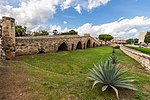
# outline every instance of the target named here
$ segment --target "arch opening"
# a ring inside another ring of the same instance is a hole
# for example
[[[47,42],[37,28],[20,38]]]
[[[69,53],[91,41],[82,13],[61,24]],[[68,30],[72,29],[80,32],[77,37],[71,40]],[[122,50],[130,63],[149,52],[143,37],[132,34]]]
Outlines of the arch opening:
[[[58,51],[68,51],[68,48],[65,42],[64,42],[58,47]]]
[[[41,48],[38,50],[38,54],[44,54],[45,52],[43,48]]]
[[[90,44],[90,40],[88,40],[87,43],[86,48],[90,48],[91,42]]]
[[[85,48],[85,42],[84,44],[84,50]]]
[[[38,54],[44,54],[46,52],[42,51],[39,51]]]
[[[74,50],[74,44],[72,44],[72,50]]]
[[[93,47],[96,47],[95,41],[93,44]]]
[[[82,45],[80,41],[79,41],[76,47],[76,49],[82,49]]]

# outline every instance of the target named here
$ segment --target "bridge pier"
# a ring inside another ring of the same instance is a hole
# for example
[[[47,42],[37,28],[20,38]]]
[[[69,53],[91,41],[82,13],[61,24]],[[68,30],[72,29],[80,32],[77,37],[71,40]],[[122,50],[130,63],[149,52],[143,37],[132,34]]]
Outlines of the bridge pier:
[[[15,19],[14,18],[6,17],[2,17],[2,49],[4,50],[5,54],[7,60],[10,60],[14,58],[15,56]]]

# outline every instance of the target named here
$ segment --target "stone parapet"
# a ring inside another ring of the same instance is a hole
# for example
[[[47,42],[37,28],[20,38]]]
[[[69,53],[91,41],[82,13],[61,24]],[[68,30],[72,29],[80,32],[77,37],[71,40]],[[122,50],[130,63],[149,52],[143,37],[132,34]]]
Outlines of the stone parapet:
[[[145,68],[150,71],[150,55],[146,54],[140,52],[126,47],[122,46],[119,48],[126,54],[137,61]]]

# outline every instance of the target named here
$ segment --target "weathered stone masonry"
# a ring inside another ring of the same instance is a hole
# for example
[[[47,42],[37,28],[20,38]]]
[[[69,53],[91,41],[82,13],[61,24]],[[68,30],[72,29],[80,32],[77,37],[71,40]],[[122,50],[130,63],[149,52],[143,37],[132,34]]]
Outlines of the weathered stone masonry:
[[[81,49],[95,47],[100,45],[98,41],[95,40],[91,37],[64,37],[66,36],[62,37],[61,36],[53,37],[44,36],[42,37],[17,37],[16,40],[16,56],[30,54],[37,54],[41,52],[42,53],[55,52],[59,51],[59,47],[63,44],[67,46],[65,47],[66,46],[62,47],[64,46],[61,47],[64,48],[64,50],[68,50],[69,51],[79,49]],[[63,52],[63,49],[62,50]]]
[[[7,17],[3,17],[2,20],[2,47],[5,53],[6,57],[6,59],[12,59],[16,56],[32,54],[44,53],[53,52],[69,50],[68,51],[79,49],[91,48],[92,47],[100,46],[100,44],[95,38],[88,36],[82,36],[82,37],[77,35],[69,36],[37,36],[31,37],[33,36],[23,37],[15,37],[15,19],[13,18]]]
[[[144,54],[139,52],[123,46],[121,46],[121,50],[129,56],[137,61],[145,68],[150,71],[150,55]]]
[[[6,57],[6,59],[13,59],[15,56],[15,19],[14,18],[6,17],[2,17],[2,47],[5,53]]]

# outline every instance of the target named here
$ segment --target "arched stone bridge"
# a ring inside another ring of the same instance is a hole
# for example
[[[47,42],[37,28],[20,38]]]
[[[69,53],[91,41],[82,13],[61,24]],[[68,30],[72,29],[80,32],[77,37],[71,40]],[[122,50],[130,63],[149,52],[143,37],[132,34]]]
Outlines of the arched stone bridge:
[[[50,52],[65,51],[69,51],[79,49],[91,48],[92,47],[100,46],[100,44],[95,38],[88,36],[82,36],[82,37],[77,35],[61,36],[37,36],[19,37],[15,37],[15,19],[10,17],[2,17],[2,24],[1,22],[2,29],[1,34],[2,32],[2,48],[6,56],[6,59],[12,59],[16,56],[31,54],[46,53]]]
[[[95,38],[88,36],[82,36],[74,35],[72,36],[46,36],[24,37],[17,37],[16,40],[16,47],[15,54],[16,56],[30,54],[46,53],[50,52],[65,51],[69,51],[79,49],[83,49],[95,47],[100,46],[100,44]]]

